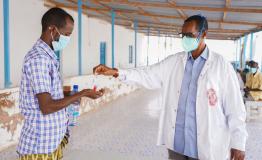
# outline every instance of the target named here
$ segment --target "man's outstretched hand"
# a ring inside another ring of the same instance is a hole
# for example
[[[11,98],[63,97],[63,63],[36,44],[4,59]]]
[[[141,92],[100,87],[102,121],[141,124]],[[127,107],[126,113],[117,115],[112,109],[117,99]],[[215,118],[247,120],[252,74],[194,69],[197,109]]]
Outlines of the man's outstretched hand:
[[[88,97],[92,99],[96,99],[102,97],[103,96],[105,91],[103,90],[105,89],[98,90],[100,91],[95,91],[92,89],[85,89],[81,91],[80,90],[81,97]]]
[[[246,152],[242,151],[235,149],[232,148],[231,151],[231,156],[230,160],[244,160],[245,156],[245,153]]]
[[[100,75],[111,76],[118,77],[118,69],[112,68],[106,67],[108,66],[102,65],[101,64],[93,68],[93,73],[96,74]]]

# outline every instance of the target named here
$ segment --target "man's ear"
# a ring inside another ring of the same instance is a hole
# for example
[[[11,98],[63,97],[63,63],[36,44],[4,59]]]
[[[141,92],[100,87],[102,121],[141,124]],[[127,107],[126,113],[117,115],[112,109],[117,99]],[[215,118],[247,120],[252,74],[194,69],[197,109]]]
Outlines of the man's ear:
[[[203,39],[205,39],[207,35],[207,31],[204,31],[203,34]]]
[[[55,33],[53,32],[57,29],[55,29],[55,25],[51,25],[47,27],[49,28],[48,29],[49,31]]]

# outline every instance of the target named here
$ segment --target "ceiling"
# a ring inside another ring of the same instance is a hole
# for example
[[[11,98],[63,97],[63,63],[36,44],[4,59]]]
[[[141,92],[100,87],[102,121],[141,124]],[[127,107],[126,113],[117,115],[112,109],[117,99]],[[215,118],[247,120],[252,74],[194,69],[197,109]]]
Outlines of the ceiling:
[[[185,19],[192,15],[201,14],[207,18],[209,25],[208,35],[207,38],[212,39],[234,40],[247,34],[252,32],[256,32],[262,30],[262,0],[187,0],[82,0],[82,7],[83,13],[91,17],[102,19],[111,23],[111,15],[112,9],[115,13],[115,24],[124,26],[129,29],[134,29],[134,22],[137,22],[137,28],[138,32],[152,35],[153,36],[168,36],[177,37],[180,32]],[[77,6],[78,0],[44,0],[45,6],[52,7],[56,6],[71,9],[77,11],[78,7]]]

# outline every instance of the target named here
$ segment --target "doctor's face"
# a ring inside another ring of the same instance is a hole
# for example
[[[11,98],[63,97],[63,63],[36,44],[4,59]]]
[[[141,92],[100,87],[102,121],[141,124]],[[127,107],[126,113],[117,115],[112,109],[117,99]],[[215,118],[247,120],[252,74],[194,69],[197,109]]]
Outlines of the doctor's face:
[[[182,37],[185,36],[192,38],[198,38],[199,33],[200,35],[198,23],[197,22],[193,20],[193,21],[186,22],[183,24],[182,31]],[[201,41],[205,38],[203,37],[206,37],[206,31],[204,32],[203,33],[200,38],[200,42]]]

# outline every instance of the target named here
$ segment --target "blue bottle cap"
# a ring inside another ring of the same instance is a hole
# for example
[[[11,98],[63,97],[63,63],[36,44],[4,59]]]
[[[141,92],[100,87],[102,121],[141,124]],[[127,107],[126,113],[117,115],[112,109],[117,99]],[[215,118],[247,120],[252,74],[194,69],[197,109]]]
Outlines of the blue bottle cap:
[[[78,92],[78,85],[73,85],[73,91]]]

